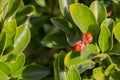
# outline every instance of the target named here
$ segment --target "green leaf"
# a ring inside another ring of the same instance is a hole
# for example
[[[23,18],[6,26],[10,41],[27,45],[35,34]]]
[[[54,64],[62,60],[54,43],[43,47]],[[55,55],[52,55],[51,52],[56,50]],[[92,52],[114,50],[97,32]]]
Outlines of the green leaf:
[[[9,67],[6,63],[2,62],[0,62],[0,80],[2,76],[7,78],[9,76],[10,72],[11,71]]]
[[[65,52],[61,51],[58,55],[54,62],[54,80],[67,80],[65,79],[66,77],[64,70],[63,72],[64,68],[64,62]]]
[[[86,48],[82,51],[81,52],[81,56],[83,59],[87,59],[91,58],[95,56],[99,53],[98,47],[92,44],[88,44],[84,47]]]
[[[114,20],[110,18],[106,18],[102,23],[103,26],[103,24],[107,26],[105,27],[108,27],[111,33],[113,32],[113,28],[115,25],[115,24]]]
[[[65,80],[81,80],[81,79],[80,75],[75,66],[71,66],[68,71],[67,74],[67,79]]]
[[[119,80],[120,78],[120,71],[115,71],[117,72],[113,72],[111,76],[110,75],[109,80]]]
[[[21,52],[25,49],[28,44],[30,40],[31,34],[30,36],[30,31],[28,27],[29,26],[27,26],[24,24],[22,25],[17,28],[15,37],[14,48],[13,53],[16,54]]]
[[[119,23],[120,21],[120,14],[119,16],[120,12],[119,9],[120,11],[120,0],[112,0],[116,3],[113,3],[114,14],[116,23]]]
[[[12,20],[12,18],[13,20],[18,10],[21,8],[22,0],[10,0],[9,2],[5,7],[3,13],[3,19],[4,19],[6,23]]]
[[[9,1],[10,0],[0,0],[0,20],[1,22],[2,13],[3,9],[5,6]]]
[[[2,55],[5,48],[6,38],[6,31],[5,33],[4,31],[0,33],[0,44],[1,42],[0,49],[0,54]]]
[[[23,66],[25,63],[25,57],[24,53],[19,53],[14,61],[8,63],[11,68],[11,74],[12,74],[22,67],[23,67]]]
[[[92,60],[88,59],[89,60],[86,60],[77,65],[80,75],[81,74],[87,70],[90,69],[94,68],[95,64]]]
[[[75,32],[71,23],[64,19],[57,17],[53,17],[55,18],[51,18],[52,23],[57,27],[63,31],[68,34],[75,34]]]
[[[116,68],[118,70],[120,70],[120,62],[119,64],[120,60],[120,56],[116,55],[112,55],[110,56],[113,62],[113,63],[117,65]]]
[[[24,70],[22,74],[23,80],[40,80],[47,76],[47,75],[51,73],[44,67],[39,65],[28,65]]]
[[[79,39],[80,39],[81,36],[79,35],[75,35],[78,33],[74,31],[73,26],[71,23],[64,19],[56,17],[53,18],[51,18],[52,23],[57,27],[66,33],[67,40],[70,46],[73,46],[75,42]]]
[[[18,26],[25,23],[28,19],[34,12],[35,10],[34,6],[30,5],[26,5],[28,6],[25,6],[19,9],[19,11],[17,12],[15,17],[17,21],[17,24]]]
[[[105,6],[99,1],[95,1],[91,3],[90,8],[94,14],[96,19],[98,21],[99,27],[103,21],[103,20],[107,18],[107,12]]]
[[[81,31],[82,33],[91,32],[93,34],[93,38],[95,39],[93,39],[94,41],[97,40],[98,32],[99,32],[99,28],[97,24],[97,22],[94,15],[90,9],[86,6],[82,4],[76,3],[71,5],[70,6],[70,13],[72,17],[73,20]]]
[[[113,32],[116,39],[120,42],[120,23],[119,23],[113,28]]]
[[[104,80],[105,74],[104,76],[103,69],[102,67],[98,67],[94,69],[93,70],[93,77],[97,80]]]
[[[63,48],[68,47],[68,45],[65,34],[63,32],[59,32],[59,33],[48,34],[47,36],[42,39],[41,43],[45,46],[52,48]]]
[[[72,65],[76,65],[82,63],[84,60],[80,57],[80,53],[79,52],[71,51],[70,52],[66,54],[64,61],[65,66],[67,66],[68,67]]]
[[[101,25],[106,25],[106,27],[108,27],[111,33],[111,40],[109,41],[110,47],[109,45],[109,50],[112,50],[113,46],[113,28],[115,25],[115,21],[114,23],[113,19],[108,18],[106,19],[105,19]]]
[[[106,57],[101,61],[102,67],[103,65],[105,69],[108,68],[109,65],[113,64],[113,62],[110,56],[106,54]]]
[[[46,5],[46,4],[45,0],[35,0],[36,3],[40,6],[45,7]]]
[[[112,40],[111,42],[111,35],[110,31],[108,27],[105,27],[107,26],[103,24],[102,26],[101,24],[101,29],[98,41],[100,47],[102,51],[103,52],[104,52],[111,48],[112,45],[111,44]]]
[[[23,71],[27,66],[24,66],[20,68],[16,71],[11,74],[12,79],[13,78],[17,78],[18,80],[18,78],[21,79],[22,79],[22,75]]]
[[[77,35],[66,34],[67,41],[70,46],[73,47],[74,47],[75,42],[79,40],[79,38],[80,40],[82,35],[78,33]]]
[[[6,48],[4,52],[4,54],[9,53],[13,48],[12,49],[14,42],[14,38],[16,31],[17,23],[16,25],[16,20],[14,20],[16,19],[12,20],[3,27],[2,31],[6,31],[6,41],[5,48]],[[10,47],[11,47],[11,48],[10,49]]]
[[[77,2],[77,0],[59,0],[59,4],[61,11],[63,15],[64,16],[69,20],[71,21],[72,20],[70,15],[69,6],[71,4]]]
[[[108,54],[120,55],[120,43],[118,43],[114,45],[112,51]]]
[[[112,65],[109,65],[107,69],[106,69],[104,73],[105,73],[106,76],[110,75],[114,70],[115,72],[115,66],[117,65],[113,64],[110,64]]]

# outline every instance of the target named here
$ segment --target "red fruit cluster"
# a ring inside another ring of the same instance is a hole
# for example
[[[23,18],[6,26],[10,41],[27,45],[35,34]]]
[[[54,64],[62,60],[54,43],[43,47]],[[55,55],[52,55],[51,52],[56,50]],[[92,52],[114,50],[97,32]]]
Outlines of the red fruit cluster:
[[[79,41],[75,42],[74,46],[74,50],[77,51],[81,51],[85,49],[85,44],[88,44],[92,42],[93,38],[92,34],[89,32],[86,33],[82,35],[82,40],[77,40]]]

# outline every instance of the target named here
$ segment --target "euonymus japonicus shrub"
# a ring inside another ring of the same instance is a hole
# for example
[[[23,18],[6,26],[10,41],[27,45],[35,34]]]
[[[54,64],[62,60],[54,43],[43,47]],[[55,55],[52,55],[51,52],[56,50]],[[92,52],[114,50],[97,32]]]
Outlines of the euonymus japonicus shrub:
[[[26,61],[25,56],[23,52],[24,50],[27,46],[30,40],[31,36],[29,26],[29,19],[30,17],[34,12],[35,11],[33,6],[31,5],[24,5],[23,1],[21,0],[0,0],[0,80],[39,80],[43,78],[49,74],[49,71],[45,68],[35,64],[26,65],[25,62]]]
[[[59,3],[63,17],[55,17],[51,18],[51,22],[63,32],[60,31],[56,33],[51,34],[47,36],[42,40],[42,44],[48,47],[55,48],[61,48],[74,47],[74,49],[70,50],[67,54],[65,51],[61,51],[58,55],[54,62],[54,74],[55,80],[119,80],[120,78],[120,29],[119,16],[115,14],[114,19],[110,18],[107,17],[107,12],[106,7],[103,3],[99,1],[95,1],[91,3],[89,7],[87,5],[80,3],[77,2],[77,0],[59,0]],[[92,34],[92,39],[91,43],[84,44],[86,43],[81,42],[83,37],[81,36],[88,33]],[[119,7],[114,7],[115,11],[119,10]],[[83,43],[85,48],[81,48],[81,44],[83,47]],[[120,3],[114,3],[114,5],[118,4]],[[77,43],[77,48],[76,46]]]

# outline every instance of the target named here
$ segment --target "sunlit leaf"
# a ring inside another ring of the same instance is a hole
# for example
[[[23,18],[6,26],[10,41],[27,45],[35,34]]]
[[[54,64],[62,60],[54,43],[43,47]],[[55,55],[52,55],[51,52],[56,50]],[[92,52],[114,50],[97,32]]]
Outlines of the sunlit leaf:
[[[0,0],[0,20],[1,22],[2,13],[3,9],[5,6],[9,1],[10,0]]]
[[[22,67],[23,67],[23,66],[25,63],[25,55],[23,53],[19,53],[21,54],[18,54],[15,60],[11,62],[9,62],[9,64],[11,68],[11,72],[12,74],[16,71]]]
[[[64,61],[65,66],[70,67],[68,66],[75,65],[82,63],[84,61],[80,56],[80,52],[70,51],[70,52],[66,54]]]
[[[13,20],[6,24],[2,30],[2,31],[6,31],[6,41],[4,54],[9,53],[11,50],[12,52],[14,42],[14,38],[16,33],[16,28],[17,26],[15,18],[14,20]]]
[[[111,73],[115,71],[115,64],[112,64],[109,66],[108,67],[105,71],[106,72],[104,72],[106,76],[110,75]]]
[[[120,23],[119,23],[114,27],[113,32],[114,34],[116,39],[120,42]]]
[[[91,58],[95,56],[99,53],[99,51],[97,47],[98,46],[96,46],[92,44],[87,44],[89,45],[86,45],[84,50],[82,51],[81,52],[81,57],[85,59],[87,59]]]
[[[24,50],[27,46],[30,40],[30,36],[31,38],[29,27],[24,24],[22,25],[17,28],[15,37],[14,48],[13,53],[15,54],[19,53]]]
[[[94,14],[96,19],[97,20],[99,25],[102,25],[100,24],[104,21],[103,20],[107,18],[107,12],[105,7],[104,4],[99,1],[95,1],[91,3],[90,8]]]
[[[0,80],[2,77],[5,78],[7,78],[10,73],[10,71],[11,71],[9,66],[5,63],[4,62],[0,62]],[[6,79],[4,79],[4,80],[5,80]]]
[[[68,71],[67,74],[67,79],[65,80],[81,80],[81,79],[80,75],[75,66],[71,66]]]
[[[9,1],[9,2],[5,7],[3,13],[3,19],[4,19],[6,23],[12,20],[12,18],[13,20],[17,12],[20,8],[22,3],[22,0],[11,0],[13,1]]]
[[[93,77],[97,80],[104,80],[105,74],[104,76],[103,69],[102,67],[98,67],[94,69],[93,70]]]
[[[94,15],[90,9],[86,6],[82,4],[76,3],[71,5],[70,6],[70,13],[72,17],[73,20],[78,27],[81,31],[82,33],[91,32],[93,34],[93,38],[95,39],[93,39],[94,41],[97,40],[98,32],[99,32],[99,28],[97,24],[97,22]]]
[[[102,26],[101,24],[101,29],[98,41],[99,43],[99,45],[102,51],[103,52],[107,51],[112,45],[109,43],[112,42],[111,39],[111,35],[110,31],[108,27],[105,27],[107,26],[103,24]]]

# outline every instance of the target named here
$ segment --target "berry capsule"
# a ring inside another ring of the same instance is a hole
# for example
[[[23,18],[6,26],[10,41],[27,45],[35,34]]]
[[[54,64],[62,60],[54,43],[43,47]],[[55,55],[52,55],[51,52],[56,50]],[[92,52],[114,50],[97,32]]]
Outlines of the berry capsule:
[[[93,38],[92,33],[88,32],[84,34],[83,33],[82,40],[85,44],[88,44],[92,42],[93,40]]]
[[[80,51],[84,50],[85,46],[85,44],[80,40],[78,41],[74,44],[74,50],[76,51]]]

